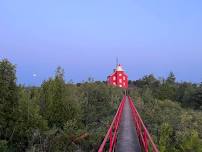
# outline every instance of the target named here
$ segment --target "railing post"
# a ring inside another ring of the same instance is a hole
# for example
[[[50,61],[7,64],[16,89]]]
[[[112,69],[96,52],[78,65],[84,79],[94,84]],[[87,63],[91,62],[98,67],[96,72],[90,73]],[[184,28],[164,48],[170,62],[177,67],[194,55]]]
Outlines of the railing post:
[[[112,144],[112,128],[110,131],[109,137],[110,143],[110,148]]]

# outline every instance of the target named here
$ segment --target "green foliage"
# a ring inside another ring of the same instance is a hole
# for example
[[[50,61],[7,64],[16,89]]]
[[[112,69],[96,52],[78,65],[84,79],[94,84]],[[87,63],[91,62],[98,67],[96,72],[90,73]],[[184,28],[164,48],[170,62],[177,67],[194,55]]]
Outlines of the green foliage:
[[[145,88],[144,90],[143,88],[142,99],[144,100],[141,100],[145,102],[149,102],[153,103],[154,101],[153,93],[151,89],[149,88]]]
[[[141,79],[133,82],[133,84],[134,84],[139,87],[145,86],[150,87],[158,87],[160,83],[154,76],[155,75],[149,74],[151,75],[147,75],[145,76]]]
[[[49,126],[52,127],[54,126],[62,128],[67,121],[69,120],[77,117],[79,113],[78,112],[78,104],[76,100],[71,93],[72,90],[67,86],[66,85],[63,78],[64,74],[62,69],[59,67],[57,70],[56,74],[54,79],[50,79],[47,81],[43,82],[41,92],[41,112],[43,116],[48,122]]]
[[[43,82],[40,87],[26,87],[16,84],[15,66],[5,59],[0,62],[0,151],[31,151],[57,152],[62,151],[96,151],[101,143],[116,111],[123,95],[123,91],[118,88],[107,86],[106,82],[96,81],[90,77],[87,82],[79,83],[75,85],[72,82],[66,83],[64,79],[64,70],[60,67],[57,68],[55,76]],[[157,79],[152,74],[146,76],[139,80],[133,81],[129,81],[131,97],[135,98],[135,103],[148,129],[153,136],[161,152],[202,152],[202,114],[201,110],[202,102],[202,85],[198,85],[191,83],[184,82],[180,83],[176,82],[175,75],[171,72],[166,79]]]
[[[192,101],[191,105],[196,109],[201,109],[202,111],[202,88],[200,88],[196,89],[196,90],[191,97],[191,101]]]
[[[168,100],[160,101],[162,100],[151,99],[151,94],[148,94],[148,97],[144,98],[148,100],[147,102],[142,102],[143,105],[138,105],[137,103],[137,107],[142,116],[145,123],[150,131],[151,134],[154,135],[155,143],[158,143],[160,151],[170,152],[183,151],[193,151],[200,152],[201,150],[201,138],[202,132],[201,128],[202,122],[202,112],[196,112],[190,109],[183,109],[179,103]],[[193,130],[197,135],[193,134]],[[193,140],[190,138],[192,136]]]
[[[171,140],[170,142],[170,137],[172,134],[172,130],[171,126],[167,123],[163,123],[160,128],[160,134],[159,145],[159,149],[161,152],[165,152],[169,150],[167,149],[170,149],[170,144]]]
[[[17,120],[14,128],[15,130],[13,133],[13,140],[14,144],[13,144],[16,148],[20,150],[24,149],[24,151],[27,147],[28,144],[28,148],[32,147],[35,141],[40,140],[39,137],[36,137],[35,134],[41,133],[45,130],[49,128],[47,128],[47,123],[39,113],[40,109],[38,104],[32,99],[30,99],[30,91],[23,89],[25,88],[20,88],[19,93],[19,98],[18,115]]]
[[[88,124],[94,122],[98,122],[102,119],[99,118],[106,117],[107,117],[113,113],[115,109],[114,110],[112,105],[118,101],[119,100],[115,101],[112,99],[116,98],[113,93],[113,89],[111,88],[110,88],[104,84],[99,84],[89,83],[85,83],[81,88],[83,93],[84,100],[82,105],[84,110],[83,113],[83,120],[84,124]],[[119,97],[118,99],[120,99]],[[89,112],[90,110],[90,114]]]
[[[8,60],[4,59],[5,60],[0,61],[0,127],[1,139],[3,139],[7,140],[12,138],[12,136],[14,129],[15,123],[17,118],[16,117],[18,102],[18,91],[16,83],[15,68],[15,66],[11,64]]]
[[[0,140],[0,151],[3,152],[7,152],[8,150],[8,144],[7,146],[8,142],[5,140]]]
[[[197,131],[193,130],[189,133],[189,134],[184,136],[181,147],[183,151],[184,152],[202,152],[202,140],[199,138],[198,133]]]
[[[170,72],[166,80],[166,83],[173,85],[175,84],[176,77],[175,76],[173,72]]]
[[[97,83],[89,82],[80,86],[81,92],[83,92],[82,97],[82,107],[83,111],[82,116],[82,121],[90,135],[90,136],[87,143],[85,141],[85,146],[82,148],[86,151],[90,151],[90,149],[97,149],[99,145],[101,140],[104,136],[112,119],[113,115],[114,115],[122,96],[122,92],[120,89],[107,86],[103,83]]]
[[[175,100],[176,96],[176,87],[168,83],[164,83],[166,84],[162,84],[159,90],[159,94],[158,98],[162,100],[166,99]]]
[[[180,84],[178,84],[178,88],[176,92],[177,96],[176,95],[176,100],[180,102],[185,106],[187,106],[191,105],[192,102],[189,101],[191,101],[191,97],[196,90],[196,86],[195,85],[191,83],[184,82]]]
[[[141,79],[134,81],[130,81],[130,87],[135,89],[137,91],[144,97],[145,91],[147,92],[149,88],[150,89],[150,93],[154,98],[162,100],[168,99],[174,101],[176,101],[182,103],[182,106],[186,107],[190,107],[196,109],[201,109],[202,105],[202,85],[192,83],[188,82],[182,82],[180,83],[176,82],[176,78],[173,72],[170,72],[167,78],[165,79],[162,78],[158,80],[153,75],[149,75],[145,76]]]

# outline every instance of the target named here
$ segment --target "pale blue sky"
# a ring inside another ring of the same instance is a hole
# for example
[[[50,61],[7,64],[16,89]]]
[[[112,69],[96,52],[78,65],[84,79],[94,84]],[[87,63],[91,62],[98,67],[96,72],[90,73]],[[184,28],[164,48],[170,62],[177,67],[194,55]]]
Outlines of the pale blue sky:
[[[28,85],[39,84],[45,79],[53,75],[55,70],[58,65],[62,66],[65,70],[65,77],[67,81],[71,79],[75,82],[85,80],[90,76],[95,78],[95,80],[105,80],[115,66],[116,58],[118,56],[120,62],[124,67],[129,76],[129,79],[137,79],[146,74],[152,73],[158,77],[167,75],[171,70],[176,74],[178,81],[185,81],[202,82],[202,1],[198,0],[100,0],[4,0],[0,0],[0,58],[7,58],[17,65],[17,72],[18,82]],[[33,74],[38,74],[34,78]]]

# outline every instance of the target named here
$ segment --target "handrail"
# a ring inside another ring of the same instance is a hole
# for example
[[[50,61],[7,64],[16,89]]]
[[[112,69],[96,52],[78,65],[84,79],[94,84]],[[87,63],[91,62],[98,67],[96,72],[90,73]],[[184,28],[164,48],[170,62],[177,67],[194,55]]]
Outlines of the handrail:
[[[110,143],[109,148],[109,152],[112,152],[114,148],[114,146],[116,142],[117,137],[117,133],[120,122],[123,109],[126,99],[126,96],[124,96],[121,102],[115,115],[110,127],[107,132],[107,134],[106,134],[104,139],[100,147],[99,148],[98,152],[103,152],[107,142],[109,140]]]
[[[136,128],[140,143],[141,143],[143,147],[145,152],[148,152],[149,150],[149,144],[150,144],[152,148],[152,152],[159,152],[159,150],[158,150],[156,145],[154,144],[153,140],[143,122],[143,121],[140,116],[131,98],[129,97],[128,97],[130,102],[130,106],[132,111],[133,118],[135,123]]]

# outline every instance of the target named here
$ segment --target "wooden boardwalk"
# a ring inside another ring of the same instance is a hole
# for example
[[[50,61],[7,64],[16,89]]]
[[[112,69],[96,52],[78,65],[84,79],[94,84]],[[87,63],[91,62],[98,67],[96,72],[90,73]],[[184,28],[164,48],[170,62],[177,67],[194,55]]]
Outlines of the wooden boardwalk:
[[[127,97],[124,107],[120,124],[118,132],[117,144],[115,148],[115,151],[118,152],[141,152],[141,149],[137,135],[134,122],[132,117],[132,113],[130,107],[128,98]]]

